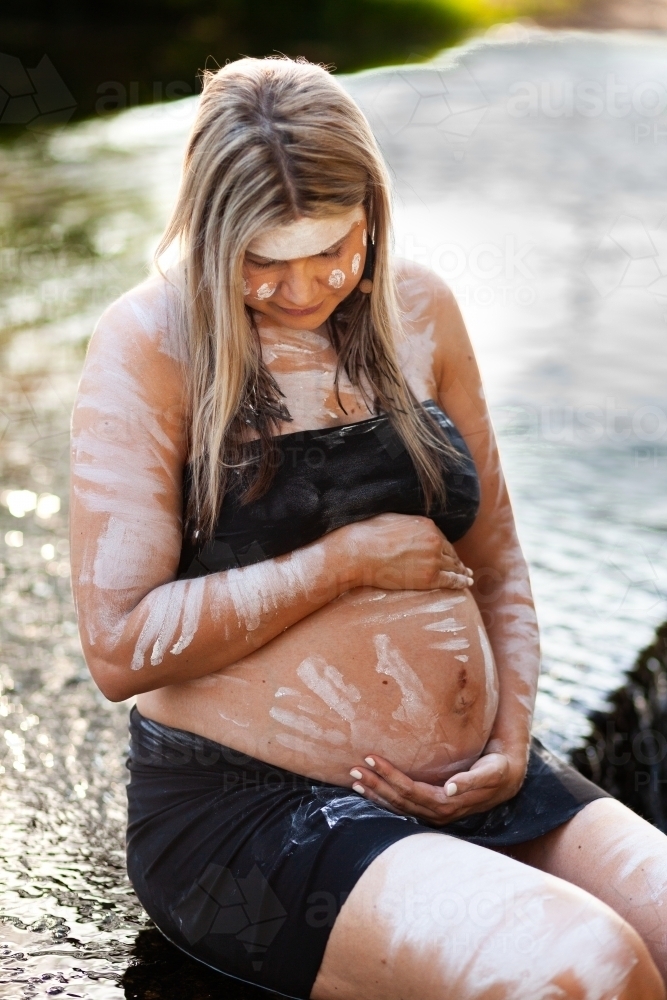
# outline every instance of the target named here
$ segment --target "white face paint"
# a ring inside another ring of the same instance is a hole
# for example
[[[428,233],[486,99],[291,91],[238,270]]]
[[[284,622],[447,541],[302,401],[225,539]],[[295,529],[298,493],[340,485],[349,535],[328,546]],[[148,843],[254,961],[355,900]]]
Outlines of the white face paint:
[[[361,255],[357,253],[353,257],[351,265],[352,275],[356,276],[359,270],[360,266],[361,259]]]
[[[246,279],[244,277],[243,284],[243,295],[246,296],[250,294],[251,290],[251,286],[250,282]]]
[[[273,296],[278,285],[274,282],[267,282],[260,285],[255,294],[255,297],[259,300],[266,300]]]
[[[362,235],[362,242],[364,247],[366,247],[367,243],[367,233],[366,229],[364,229]]]
[[[345,273],[339,269],[335,269],[329,274],[328,283],[332,287],[338,289],[342,287],[346,279]]]
[[[302,217],[296,221],[287,225],[275,228],[257,236],[248,247],[248,252],[258,257],[281,261],[304,258],[321,254],[333,246],[346,236],[354,225],[364,219],[364,211],[361,205],[341,214],[318,219],[307,217]]]

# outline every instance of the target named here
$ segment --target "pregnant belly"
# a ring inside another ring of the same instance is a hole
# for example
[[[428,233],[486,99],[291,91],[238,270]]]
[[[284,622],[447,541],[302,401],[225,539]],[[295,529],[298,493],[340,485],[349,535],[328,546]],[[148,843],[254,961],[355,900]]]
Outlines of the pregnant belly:
[[[350,767],[376,752],[413,777],[437,783],[475,762],[487,741],[497,708],[497,679],[492,654],[476,603],[468,591],[392,592],[366,588],[348,593],[293,626],[264,647],[222,672],[143,695],[138,700],[139,711],[161,722],[194,732],[286,769],[340,785],[351,785]]]

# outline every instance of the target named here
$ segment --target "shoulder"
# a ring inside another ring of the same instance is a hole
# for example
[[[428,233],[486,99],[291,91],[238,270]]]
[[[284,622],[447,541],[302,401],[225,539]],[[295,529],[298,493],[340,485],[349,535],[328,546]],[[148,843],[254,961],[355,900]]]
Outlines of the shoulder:
[[[126,349],[148,352],[156,352],[179,362],[184,362],[186,353],[180,318],[180,294],[177,280],[172,273],[154,275],[122,295],[107,307],[96,325],[90,347],[102,347],[122,343]]]
[[[402,259],[395,259],[394,267],[401,331],[398,347],[399,362],[414,391],[418,388],[423,392],[429,384],[433,387],[440,386],[446,371],[456,367],[462,354],[470,353],[470,343],[462,316],[454,295],[446,283],[432,271],[420,264]]]
[[[74,408],[73,429],[82,423],[103,418],[110,426],[137,419],[139,414],[151,415],[150,420],[164,425],[170,437],[181,437],[185,412],[184,348],[179,346],[178,329],[178,298],[175,287],[164,277],[159,275],[149,279],[121,296],[106,309],[97,323],[88,348]],[[143,426],[146,422],[143,418],[138,422]]]

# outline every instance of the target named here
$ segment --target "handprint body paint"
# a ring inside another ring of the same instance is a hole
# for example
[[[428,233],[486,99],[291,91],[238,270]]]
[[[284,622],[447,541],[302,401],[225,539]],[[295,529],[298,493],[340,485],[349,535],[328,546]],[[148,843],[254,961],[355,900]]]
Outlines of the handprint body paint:
[[[413,777],[439,782],[470,765],[480,756],[489,734],[497,704],[493,661],[477,606],[469,592],[437,591],[387,591],[365,588],[348,593],[304,619],[230,669],[186,685],[190,696],[182,704],[196,703],[199,727],[203,722],[236,749],[314,778],[350,787],[349,767],[372,752],[381,754]],[[261,601],[251,603],[252,587],[246,587],[239,609],[251,628],[256,624]],[[251,727],[225,726],[213,706],[224,706],[224,715],[245,722],[252,718]],[[259,587],[262,563],[251,568]],[[464,641],[468,662],[456,660]],[[238,683],[240,677],[248,683],[245,689]],[[188,729],[188,720],[181,716],[181,724]]]

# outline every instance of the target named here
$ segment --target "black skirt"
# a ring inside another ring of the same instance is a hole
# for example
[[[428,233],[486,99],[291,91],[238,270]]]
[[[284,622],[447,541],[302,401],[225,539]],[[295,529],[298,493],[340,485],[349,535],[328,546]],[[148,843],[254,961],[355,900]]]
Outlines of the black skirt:
[[[295,998],[308,998],[320,966],[331,928],[343,903],[364,871],[388,846],[406,837],[435,829],[412,818],[397,816],[345,788],[313,780],[265,763],[210,740],[148,720],[133,707],[130,719],[128,873],[142,905],[164,935],[188,954],[223,973]],[[475,814],[434,831],[488,847],[505,847],[531,840],[563,824],[590,802],[608,794],[552,755],[534,738],[525,782],[516,797],[483,813]]]

